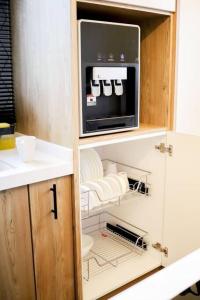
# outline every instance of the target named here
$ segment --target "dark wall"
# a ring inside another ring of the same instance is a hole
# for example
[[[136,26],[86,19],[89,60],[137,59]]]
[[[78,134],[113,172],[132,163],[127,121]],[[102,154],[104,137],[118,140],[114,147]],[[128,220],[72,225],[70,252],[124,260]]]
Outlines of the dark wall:
[[[12,63],[12,55],[11,38],[10,5],[10,0],[0,0],[0,122],[6,122],[12,124],[16,123],[15,114],[14,95],[13,90],[13,86]]]

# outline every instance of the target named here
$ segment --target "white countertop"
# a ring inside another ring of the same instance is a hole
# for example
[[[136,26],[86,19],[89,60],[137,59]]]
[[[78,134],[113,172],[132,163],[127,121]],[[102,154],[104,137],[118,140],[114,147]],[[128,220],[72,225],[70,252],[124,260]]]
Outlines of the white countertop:
[[[11,168],[6,170],[0,171],[0,191],[20,186],[42,181],[72,174],[73,172],[73,153],[72,149],[64,147],[37,139],[37,143],[35,159],[31,162],[27,163],[22,162],[18,154],[16,149],[0,151],[0,163]]]

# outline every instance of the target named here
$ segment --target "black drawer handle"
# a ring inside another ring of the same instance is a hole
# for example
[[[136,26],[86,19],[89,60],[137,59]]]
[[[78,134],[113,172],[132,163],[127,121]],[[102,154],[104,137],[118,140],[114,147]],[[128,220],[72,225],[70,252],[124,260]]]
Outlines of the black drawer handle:
[[[54,183],[52,188],[50,188],[50,191],[54,192],[53,193],[54,207],[55,208],[50,211],[54,214],[54,219],[57,219],[58,218],[57,211],[57,196],[56,183],[55,185]]]

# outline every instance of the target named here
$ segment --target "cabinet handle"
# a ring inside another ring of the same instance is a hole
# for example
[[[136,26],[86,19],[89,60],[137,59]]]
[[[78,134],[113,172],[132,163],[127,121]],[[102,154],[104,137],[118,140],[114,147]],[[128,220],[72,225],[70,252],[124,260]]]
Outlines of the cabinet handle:
[[[53,193],[54,207],[55,208],[50,211],[54,214],[54,219],[57,219],[58,218],[57,211],[57,196],[56,183],[55,185],[54,183],[52,188],[50,188],[50,191],[54,192]]]

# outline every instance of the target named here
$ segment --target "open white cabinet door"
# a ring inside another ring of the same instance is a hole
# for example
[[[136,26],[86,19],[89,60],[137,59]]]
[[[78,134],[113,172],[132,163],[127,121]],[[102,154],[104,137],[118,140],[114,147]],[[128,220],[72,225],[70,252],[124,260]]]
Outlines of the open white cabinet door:
[[[173,152],[172,156],[166,155],[166,183],[164,223],[164,234],[163,245],[168,248],[168,257],[163,257],[163,266],[167,265],[186,255],[196,249],[200,247],[200,137],[189,135],[170,132],[167,135],[167,141],[168,145],[173,145]]]

